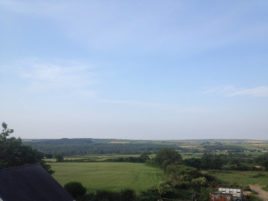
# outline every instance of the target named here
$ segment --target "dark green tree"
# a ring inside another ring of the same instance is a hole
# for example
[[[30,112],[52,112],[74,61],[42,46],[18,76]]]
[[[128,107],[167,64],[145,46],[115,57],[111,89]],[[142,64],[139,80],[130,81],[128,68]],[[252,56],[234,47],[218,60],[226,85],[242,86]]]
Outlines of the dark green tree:
[[[70,182],[66,184],[65,183],[64,187],[73,197],[73,198],[77,199],[78,198],[82,198],[86,193],[86,189],[81,183],[77,182]]]
[[[158,190],[159,189],[152,188],[154,189],[148,189],[147,191],[141,192],[140,197],[139,195],[139,200],[142,201],[154,201],[161,200],[161,196]]]
[[[57,154],[56,156],[55,154],[56,162],[63,162],[64,160],[64,156],[61,154]]]
[[[150,160],[150,154],[147,152],[145,152],[141,154],[140,157],[139,157],[141,162],[145,162],[149,160]]]
[[[122,190],[120,194],[121,194],[121,201],[135,201],[137,198],[135,191],[131,189],[124,189],[126,190]]]
[[[10,134],[14,132],[14,130],[12,129],[8,129],[8,125],[4,122],[2,124],[2,130],[0,134],[0,139],[1,141],[5,141],[6,139],[9,135]]]
[[[257,157],[256,161],[261,165],[267,170],[268,170],[268,153],[265,153],[263,154],[258,157]]]
[[[21,165],[28,164],[40,163],[49,173],[53,173],[49,165],[48,165],[42,160],[43,156],[44,155],[40,152],[34,149],[29,146],[23,145],[21,138],[9,137],[10,134],[14,132],[14,130],[13,129],[9,129],[7,124],[6,123],[2,123],[2,130],[0,134],[0,168],[3,168],[17,166]]]
[[[159,151],[156,155],[155,159],[154,159],[156,164],[160,166],[160,167],[164,169],[169,165],[174,164],[178,164],[182,163],[182,158],[180,154],[174,149],[168,148],[167,148]]]
[[[206,169],[222,169],[223,166],[225,162],[223,156],[224,155],[209,154],[211,153],[207,153],[203,154],[203,155],[201,159],[201,168]]]

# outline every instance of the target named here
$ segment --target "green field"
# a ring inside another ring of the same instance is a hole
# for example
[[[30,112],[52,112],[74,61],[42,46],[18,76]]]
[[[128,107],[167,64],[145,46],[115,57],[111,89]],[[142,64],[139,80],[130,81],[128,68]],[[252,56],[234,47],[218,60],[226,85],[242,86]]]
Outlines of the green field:
[[[232,184],[236,184],[244,187],[249,185],[250,184],[258,184],[261,186],[265,187],[268,183],[268,172],[258,171],[209,171],[210,174],[216,177],[225,182]]]
[[[154,186],[157,186],[164,178],[164,173],[160,169],[148,166],[144,164],[136,163],[122,163],[104,162],[82,163],[69,163],[65,162],[63,163],[50,163],[50,164],[55,172],[53,176],[54,176],[57,181],[63,185],[71,181],[77,181],[82,183],[88,190],[88,191],[103,190],[119,191],[126,188],[130,188],[139,192],[140,192]]]
[[[139,154],[87,154],[89,155],[68,156],[64,157],[64,161],[67,162],[105,162],[107,160],[117,159],[120,158],[134,157],[138,157],[141,155]],[[54,158],[50,159],[45,159],[45,161],[49,163],[50,162],[56,162],[56,159]]]

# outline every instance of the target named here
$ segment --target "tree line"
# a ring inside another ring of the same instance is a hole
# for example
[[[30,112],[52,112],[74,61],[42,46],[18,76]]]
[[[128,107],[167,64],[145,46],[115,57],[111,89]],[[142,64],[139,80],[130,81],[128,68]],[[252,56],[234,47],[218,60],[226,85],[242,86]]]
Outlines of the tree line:
[[[129,143],[111,143],[103,140],[87,139],[71,139],[63,138],[65,139],[41,140],[37,140],[25,141],[24,144],[29,145],[34,148],[45,154],[50,154],[54,155],[61,154],[65,156],[81,155],[96,154],[140,154],[144,152],[155,152],[161,149],[166,148],[175,148],[179,150],[183,150],[184,149],[179,147],[174,144],[162,144],[146,142],[144,143],[133,142]]]
[[[29,146],[27,146],[23,144],[21,139],[20,138],[10,137],[10,136],[14,131],[13,129],[9,129],[7,124],[6,123],[2,123],[2,129],[0,133],[0,169],[5,168],[23,165],[26,164],[31,164],[38,163],[42,165],[51,175],[53,172],[50,166],[43,161],[44,156],[45,155],[40,152],[36,150]]]

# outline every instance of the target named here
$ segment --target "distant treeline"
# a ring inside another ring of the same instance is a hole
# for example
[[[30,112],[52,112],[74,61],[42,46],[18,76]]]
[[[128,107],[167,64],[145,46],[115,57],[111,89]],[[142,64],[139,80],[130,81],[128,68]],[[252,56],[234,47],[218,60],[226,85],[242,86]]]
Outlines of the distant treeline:
[[[184,164],[198,169],[202,169],[206,170],[210,169],[219,170],[239,170],[243,171],[254,170],[262,170],[266,168],[268,171],[268,153],[263,154],[259,156],[249,156],[245,154],[218,154],[204,153],[201,158],[189,158],[184,160]]]
[[[62,154],[65,156],[79,155],[94,154],[138,154],[146,152],[155,152],[160,150],[164,148],[175,148],[182,151],[184,149],[179,147],[174,144],[161,144],[150,142],[138,143],[134,142],[126,143],[112,143],[108,141],[103,140],[87,139],[58,139],[56,140],[38,140],[24,141],[24,145],[25,144],[29,145],[43,153],[56,155],[57,154]]]
[[[238,154],[243,154],[249,152],[258,152],[260,153],[264,150],[253,148],[249,149],[241,142],[241,144],[226,144],[221,142],[209,141],[192,141],[192,146],[183,146],[182,142],[174,141],[153,141],[131,140],[123,140],[101,139],[81,138],[83,139],[72,139],[64,138],[62,139],[55,139],[33,140],[24,140],[23,143],[29,145],[43,153],[55,155],[60,154],[66,156],[94,154],[140,154],[146,152],[156,152],[164,148],[174,148],[182,153],[202,153],[200,154],[206,153],[231,154],[229,153]]]

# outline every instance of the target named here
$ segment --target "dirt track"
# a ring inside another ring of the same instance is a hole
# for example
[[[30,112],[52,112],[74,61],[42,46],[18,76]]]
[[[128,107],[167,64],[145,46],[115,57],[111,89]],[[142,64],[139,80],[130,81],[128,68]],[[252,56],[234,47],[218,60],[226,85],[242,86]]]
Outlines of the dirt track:
[[[258,197],[264,201],[268,201],[268,192],[264,190],[258,185],[250,185],[250,189],[255,192],[256,192]]]

